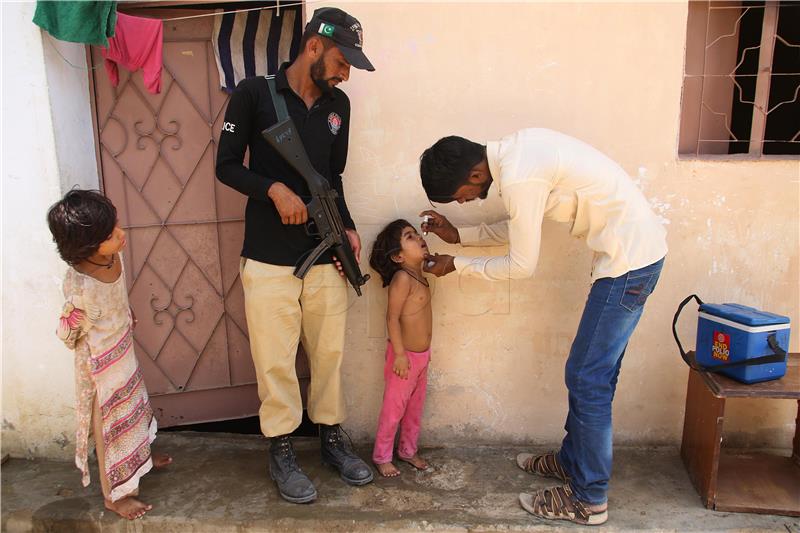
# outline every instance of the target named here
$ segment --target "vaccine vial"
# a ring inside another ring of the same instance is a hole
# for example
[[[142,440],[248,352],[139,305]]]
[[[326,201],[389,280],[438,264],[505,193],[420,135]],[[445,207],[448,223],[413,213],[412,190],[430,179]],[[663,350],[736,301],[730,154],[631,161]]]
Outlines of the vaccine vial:
[[[424,225],[428,224],[431,222],[432,218],[430,215],[425,215],[424,217],[423,215],[422,224]],[[423,235],[427,235],[428,233],[427,231],[423,231]]]

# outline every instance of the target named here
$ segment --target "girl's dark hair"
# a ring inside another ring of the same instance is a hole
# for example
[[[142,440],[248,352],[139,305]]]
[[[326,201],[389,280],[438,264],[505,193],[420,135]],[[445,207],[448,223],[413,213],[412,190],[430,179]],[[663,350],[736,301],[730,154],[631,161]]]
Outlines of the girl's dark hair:
[[[117,212],[110,200],[98,191],[74,189],[66,194],[63,199],[51,206],[47,214],[48,225],[61,257],[64,261],[73,266],[90,257],[96,252],[101,244],[110,237],[117,223]]]
[[[453,195],[459,187],[466,183],[471,169],[487,157],[485,146],[458,136],[449,136],[441,139],[432,146],[424,151],[420,158],[420,174],[423,187],[429,199],[434,202],[441,203],[447,203],[453,201]]]
[[[391,256],[401,251],[401,238],[404,227],[413,227],[407,220],[401,219],[397,219],[386,226],[377,236],[370,255],[369,264],[382,277],[382,286],[385,287],[389,285],[395,273],[401,269],[401,265],[393,261]]]

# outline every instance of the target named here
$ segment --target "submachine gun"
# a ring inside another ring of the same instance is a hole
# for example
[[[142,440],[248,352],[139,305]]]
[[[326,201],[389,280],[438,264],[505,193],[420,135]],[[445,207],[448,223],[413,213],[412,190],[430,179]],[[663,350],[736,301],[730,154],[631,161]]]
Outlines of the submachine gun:
[[[317,236],[322,240],[316,247],[294,271],[296,277],[302,279],[323,253],[330,249],[342,266],[342,270],[358,296],[362,295],[360,287],[370,279],[369,274],[362,274],[346,233],[336,202],[339,193],[331,188],[328,181],[314,169],[308,157],[293,121],[289,115],[282,95],[277,95],[272,77],[267,79],[278,119],[276,124],[261,132],[264,138],[305,180],[308,185],[312,199],[307,208],[309,219],[306,225],[308,235]]]

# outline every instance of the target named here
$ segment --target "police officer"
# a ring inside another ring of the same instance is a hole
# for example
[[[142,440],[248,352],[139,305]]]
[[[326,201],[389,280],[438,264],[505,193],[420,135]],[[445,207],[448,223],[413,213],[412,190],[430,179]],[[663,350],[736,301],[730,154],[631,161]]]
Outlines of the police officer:
[[[308,416],[320,426],[322,460],[338,469],[342,479],[350,485],[363,485],[373,480],[372,470],[343,442],[339,425],[345,417],[340,368],[343,354],[347,298],[346,285],[330,255],[324,255],[302,280],[293,275],[294,268],[319,242],[306,233],[308,187],[303,180],[260,135],[278,120],[266,77],[244,79],[230,97],[218,149],[216,168],[218,180],[247,196],[245,231],[240,268],[252,356],[256,370],[261,404],[259,412],[261,431],[270,439],[269,470],[283,499],[299,504],[313,501],[318,496],[314,485],[298,466],[289,436],[302,422],[302,401],[294,364],[298,343],[301,339],[310,362],[311,378],[308,394]],[[299,55],[291,64],[283,64],[274,78],[276,93],[283,97],[313,166],[339,194],[339,211],[356,258],[362,245],[344,198],[341,175],[347,158],[351,103],[337,85],[348,80],[351,67],[371,71],[375,70],[363,51],[363,32],[359,21],[336,7],[316,9],[302,36]],[[249,166],[242,164],[249,148]]]

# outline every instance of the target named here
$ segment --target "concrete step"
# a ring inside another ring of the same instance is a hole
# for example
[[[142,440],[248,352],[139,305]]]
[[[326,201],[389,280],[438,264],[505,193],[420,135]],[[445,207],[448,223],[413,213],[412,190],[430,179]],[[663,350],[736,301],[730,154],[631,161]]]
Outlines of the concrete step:
[[[353,531],[577,531],[572,524],[536,520],[519,507],[517,493],[554,484],[518,470],[513,459],[523,448],[510,446],[435,448],[421,450],[434,468],[419,473],[403,462],[398,465],[403,474],[393,479],[376,478],[372,484],[356,488],[345,485],[334,471],[320,464],[317,439],[298,439],[295,446],[301,466],[317,486],[319,499],[311,505],[294,505],[281,500],[267,472],[267,443],[263,437],[185,432],[161,432],[156,442],[157,449],[172,454],[175,462],[167,470],[149,473],[141,483],[141,498],[154,506],[144,518],[130,523],[103,509],[96,467],[92,464],[92,485],[81,488],[79,473],[71,462],[11,459],[2,466],[2,530],[10,532],[31,531],[104,531],[170,532]],[[800,532],[798,518],[706,511],[690,483],[675,448],[621,448],[616,450],[615,471],[609,498],[609,522],[593,531],[761,531]],[[371,449],[359,447],[358,452],[368,460]]]

